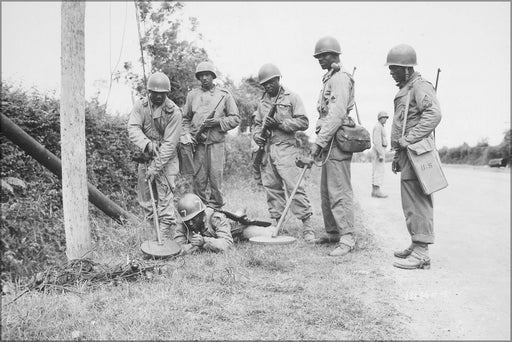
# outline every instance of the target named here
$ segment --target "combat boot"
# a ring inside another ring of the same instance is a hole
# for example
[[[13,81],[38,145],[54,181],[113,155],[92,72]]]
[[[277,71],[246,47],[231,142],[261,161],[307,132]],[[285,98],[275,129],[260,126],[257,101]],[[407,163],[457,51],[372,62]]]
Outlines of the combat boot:
[[[414,241],[410,246],[403,250],[396,251],[394,252],[394,256],[399,258],[404,259],[408,257],[412,252],[414,249],[415,245]]]
[[[310,217],[306,218],[307,219],[302,220],[303,224],[303,237],[305,242],[308,243],[314,243],[316,239],[315,236],[314,231]]]
[[[396,261],[393,264],[393,266],[398,268],[405,269],[430,269],[431,265],[428,250],[428,244],[416,244],[411,254],[406,258],[402,260]]]
[[[373,185],[372,196],[372,197],[381,198],[387,198],[388,196],[381,192],[380,187],[380,186]]]
[[[336,249],[329,253],[329,256],[340,257],[338,256],[343,256],[354,250],[355,244],[355,239],[353,238],[353,234],[349,233],[351,234],[346,234],[341,237],[338,245]]]

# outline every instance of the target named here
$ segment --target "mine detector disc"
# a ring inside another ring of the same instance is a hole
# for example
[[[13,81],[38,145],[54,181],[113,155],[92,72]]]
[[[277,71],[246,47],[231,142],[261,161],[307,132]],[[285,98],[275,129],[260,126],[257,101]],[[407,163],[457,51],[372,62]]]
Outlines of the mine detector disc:
[[[289,236],[278,236],[274,237],[268,236],[256,236],[251,238],[248,240],[252,243],[266,245],[285,245],[294,243],[296,240],[296,238]]]
[[[142,252],[147,255],[159,258],[163,258],[167,257],[174,256],[180,253],[181,247],[175,242],[171,240],[163,240],[159,243],[158,241],[144,241],[141,246]]]

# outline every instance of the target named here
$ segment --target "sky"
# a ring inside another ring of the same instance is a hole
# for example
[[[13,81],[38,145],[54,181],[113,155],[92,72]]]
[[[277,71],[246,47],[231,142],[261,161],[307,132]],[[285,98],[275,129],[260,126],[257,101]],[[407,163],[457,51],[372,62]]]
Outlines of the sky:
[[[307,133],[312,136],[317,117],[316,104],[323,72],[312,55],[316,41],[327,34],[336,37],[342,46],[341,63],[351,72],[355,66],[355,98],[363,126],[371,130],[376,121],[377,112],[383,110],[393,114],[393,99],[398,89],[384,65],[387,53],[393,46],[403,43],[413,46],[418,56],[416,71],[433,83],[440,68],[438,92],[443,118],[436,132],[437,146],[455,147],[465,142],[472,146],[486,138],[492,146],[502,142],[504,131],[510,128],[510,2],[308,2],[230,2],[186,2],[182,18],[197,17],[203,40],[198,43],[205,48],[221,74],[221,78],[229,77],[238,83],[245,76],[256,75],[263,63],[273,63],[281,69],[283,85],[300,95],[305,105],[311,123]],[[60,2],[4,2],[0,3],[2,11],[1,70],[2,80],[60,94]],[[86,47],[86,97],[101,91],[100,101],[105,101],[109,90],[111,71],[120,69],[126,60],[137,66],[140,54],[133,2],[87,2],[85,30]],[[112,113],[127,114],[132,106],[131,94],[128,86],[112,82],[107,109]],[[193,39],[184,32],[183,38]]]

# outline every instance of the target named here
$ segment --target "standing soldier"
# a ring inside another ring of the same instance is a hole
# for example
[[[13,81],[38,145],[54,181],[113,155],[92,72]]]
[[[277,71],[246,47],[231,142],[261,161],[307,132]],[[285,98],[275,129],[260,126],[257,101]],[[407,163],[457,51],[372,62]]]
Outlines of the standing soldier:
[[[343,121],[348,119],[349,112],[354,107],[354,81],[350,73],[339,65],[341,51],[339,42],[335,38],[327,36],[322,38],[316,43],[314,57],[318,59],[321,68],[328,71],[322,78],[323,86],[318,99],[317,108],[319,115],[316,128],[317,137],[312,149],[312,157],[322,156],[323,163],[321,177],[321,203],[326,235],[318,239],[316,243],[326,243],[337,242],[339,246],[328,255],[333,256],[344,256],[355,248],[354,227],[353,196],[351,181],[351,165],[352,153],[342,151],[335,141],[336,133]]]
[[[182,126],[182,113],[177,105],[166,96],[171,89],[169,77],[159,71],[150,76],[147,85],[149,96],[135,103],[128,121],[128,132],[130,140],[143,152],[146,158],[138,160],[138,201],[143,208],[147,219],[152,218],[153,214],[148,182],[146,180],[150,181],[156,195],[158,218],[162,231],[172,238],[176,224],[176,219],[173,208],[173,192],[175,184],[175,177],[179,171],[179,165],[177,153],[177,148]]]
[[[195,145],[194,160],[195,173],[193,177],[193,189],[195,194],[199,196],[204,203],[213,208],[220,208],[225,204],[222,193],[223,172],[225,157],[225,136],[228,131],[238,126],[240,119],[239,113],[233,96],[226,90],[215,85],[213,81],[217,76],[214,66],[208,62],[202,62],[197,65],[195,76],[201,83],[201,87],[190,91],[187,96],[183,117],[183,128],[185,132]],[[211,191],[208,199],[206,196],[206,189],[209,182]],[[204,129],[204,134],[200,135],[196,141],[195,136]]]
[[[413,68],[417,63],[416,53],[412,47],[405,44],[394,46],[388,53],[386,65],[389,66],[390,74],[400,89],[394,99],[394,106],[395,110],[391,134],[391,146],[396,151],[391,168],[394,173],[401,172],[401,191],[402,205],[406,220],[406,225],[412,240],[411,246],[402,251],[398,251],[393,254],[397,257],[403,259],[394,263],[395,267],[407,269],[430,268],[428,245],[434,243],[433,220],[433,205],[432,196],[424,194],[417,177],[407,156],[407,146],[423,139],[432,139],[433,132],[441,119],[441,113],[435,90],[432,84],[422,78]],[[408,108],[405,133],[402,137],[405,109]],[[409,103],[405,102],[409,99]]]
[[[262,185],[261,174],[261,170],[260,166],[255,164],[254,161],[256,156],[259,149],[259,147],[253,139],[251,141],[251,160],[253,167],[253,172],[254,178],[257,183],[257,185]],[[254,131],[255,123],[255,119],[257,115],[258,111],[257,110],[253,113],[251,123],[252,121],[252,127],[251,131],[253,132]]]
[[[300,172],[295,164],[295,160],[298,155],[296,144],[295,132],[307,130],[309,123],[302,101],[298,95],[282,87],[280,83],[281,74],[278,68],[272,64],[264,64],[259,71],[259,83],[264,87],[265,91],[259,103],[255,119],[254,140],[259,146],[265,147],[266,155],[262,161],[261,170],[262,182],[267,194],[268,209],[271,217],[278,222],[286,204],[285,196],[289,196],[296,185]],[[311,206],[303,186],[299,186],[291,206],[291,210],[303,223],[303,237],[306,242],[313,242],[315,238],[311,220],[312,211]],[[271,133],[267,145],[265,138],[260,135],[264,125]],[[275,102],[276,110],[274,117],[267,116]]]
[[[373,129],[372,136],[372,143],[373,145],[371,150],[372,166],[372,190],[371,197],[386,198],[387,196],[381,192],[380,187],[382,185],[385,171],[384,164],[385,166],[385,158],[387,143],[386,132],[384,127],[389,116],[386,112],[382,111],[378,113],[378,120]]]

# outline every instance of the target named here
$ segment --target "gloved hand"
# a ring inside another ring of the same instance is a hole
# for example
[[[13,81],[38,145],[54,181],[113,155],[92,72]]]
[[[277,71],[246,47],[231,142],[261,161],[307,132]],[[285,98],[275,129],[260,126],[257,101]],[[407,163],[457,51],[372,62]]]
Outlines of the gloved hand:
[[[311,150],[311,156],[314,158],[321,154],[322,149],[323,148],[319,145],[315,143],[312,147]]]
[[[198,234],[194,234],[191,240],[191,244],[194,246],[201,247],[204,245],[204,237],[202,235]]]
[[[145,178],[146,180],[153,181],[153,180],[158,173],[154,168],[150,167],[146,170]]]
[[[262,147],[265,146],[266,142],[266,138],[265,140],[260,134],[256,134],[255,133],[254,138],[253,138],[257,145]]]
[[[400,137],[398,143],[399,141],[400,146],[404,148],[405,148],[409,145],[411,144],[405,140],[405,137]]]
[[[400,166],[398,160],[398,152],[395,152],[395,155],[394,155],[391,167],[393,173],[396,174],[396,173],[401,171]]]
[[[205,128],[210,128],[218,126],[220,126],[220,119],[216,118],[209,118],[211,119],[206,119],[203,124]]]
[[[266,117],[264,124],[269,129],[277,129],[281,123],[280,121],[275,118],[270,117]]]

